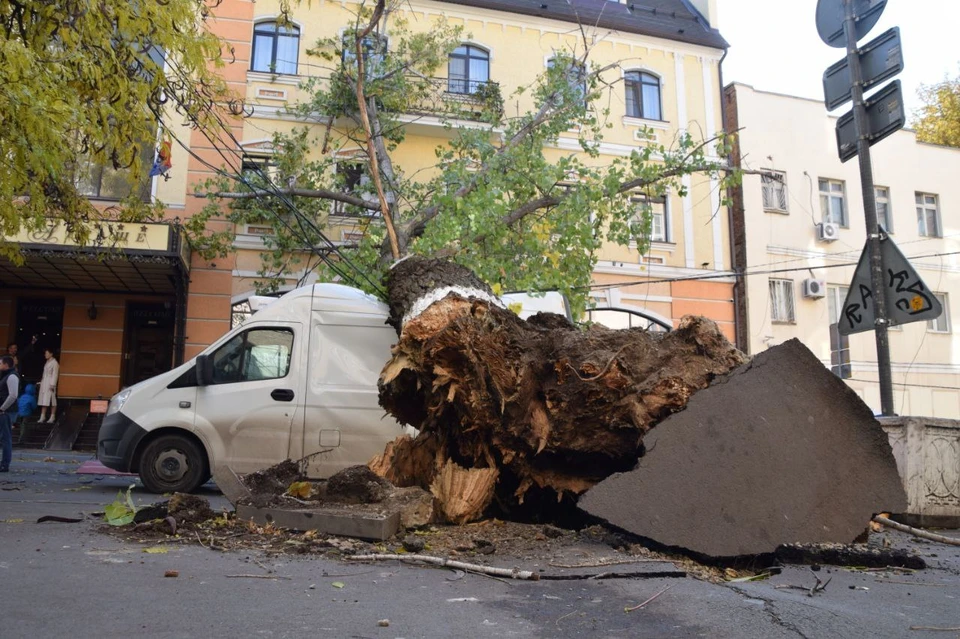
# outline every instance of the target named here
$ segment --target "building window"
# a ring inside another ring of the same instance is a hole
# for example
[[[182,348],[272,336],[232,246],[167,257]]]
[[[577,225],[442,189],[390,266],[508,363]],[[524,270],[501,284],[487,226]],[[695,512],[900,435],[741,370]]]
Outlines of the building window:
[[[669,242],[669,228],[668,221],[667,203],[665,198],[651,198],[644,196],[632,198],[632,201],[636,204],[637,210],[636,221],[640,224],[643,220],[643,215],[648,214],[650,218],[650,227],[649,240],[652,242]]]
[[[152,143],[141,144],[138,151],[143,173],[139,185],[133,182],[130,168],[116,168],[110,163],[105,164],[92,161],[89,156],[83,155],[72,166],[73,182],[79,194],[92,199],[115,200],[123,200],[133,195],[145,203],[150,201],[151,180],[147,175],[153,161],[154,147]]]
[[[839,324],[842,314],[843,305],[849,292],[848,287],[828,287],[827,292],[831,358],[831,371],[840,378],[845,379],[852,377],[852,368],[850,355],[849,336],[839,334]]]
[[[660,79],[652,74],[638,71],[629,71],[624,74],[626,105],[626,113],[628,117],[656,120],[662,120],[661,95]]]
[[[889,233],[893,232],[893,226],[892,213],[889,190],[887,187],[875,187],[875,200],[878,223],[882,226],[885,231]]]
[[[771,306],[771,320],[776,323],[795,323],[794,287],[793,280],[772,279],[769,282],[769,287]]]
[[[918,224],[918,231],[921,236],[934,237],[942,237],[941,231],[938,201],[938,196],[934,194],[922,193],[915,193]]]
[[[251,69],[254,71],[295,75],[297,71],[299,44],[299,28],[293,25],[280,25],[275,22],[263,22],[255,25],[254,31]]]
[[[578,97],[581,103],[586,100],[587,90],[586,69],[582,64],[572,59],[565,71],[565,76],[568,84]],[[548,62],[548,68],[552,69],[555,65],[555,59],[551,58]]]
[[[764,210],[784,213],[788,213],[787,202],[786,177],[784,172],[770,171],[765,171],[761,177],[763,206]]]
[[[473,45],[461,45],[450,54],[448,62],[448,92],[460,94],[474,94],[479,87],[489,81],[489,52]]]
[[[826,179],[819,179],[819,186],[822,220],[825,223],[832,223],[837,224],[843,227],[848,227],[848,222],[845,201],[845,182]]]
[[[339,191],[351,194],[368,202],[377,204],[378,200],[365,156],[347,157],[337,161],[335,170],[336,174],[336,181]],[[335,201],[332,214],[336,216],[357,217],[367,217],[379,215],[377,211]]]
[[[948,299],[946,294],[935,293],[936,298],[942,306],[943,310],[942,314],[938,317],[932,320],[928,321],[928,330],[932,332],[941,333],[951,333],[949,313]]]
[[[376,78],[382,74],[388,43],[386,37],[371,34],[364,37],[361,44],[361,49],[363,53],[365,80]],[[346,68],[356,68],[355,38],[352,33],[344,33],[342,44],[343,49],[342,60]]]

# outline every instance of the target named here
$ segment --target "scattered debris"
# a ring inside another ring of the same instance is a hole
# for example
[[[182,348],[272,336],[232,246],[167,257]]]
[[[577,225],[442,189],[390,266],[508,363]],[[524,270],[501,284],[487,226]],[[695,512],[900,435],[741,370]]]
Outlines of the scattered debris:
[[[67,523],[79,523],[84,521],[83,518],[75,518],[56,516],[50,515],[46,515],[38,518],[36,523],[52,522]]]
[[[426,546],[426,542],[420,537],[409,535],[403,539],[402,543],[403,549],[407,551],[407,552],[416,553],[422,552]]]
[[[389,619],[382,619],[377,622],[378,627],[389,627],[390,623]]]
[[[128,488],[125,495],[122,490],[118,492],[117,498],[110,504],[105,507],[105,517],[108,524],[116,526],[123,526],[133,522],[138,509],[134,503],[132,497],[132,491],[136,484],[131,484]]]
[[[326,483],[326,499],[342,503],[348,503],[364,504],[379,503],[385,500],[393,486],[366,466],[360,465],[347,468],[331,476]]]
[[[538,580],[542,577],[536,572],[526,570],[499,568],[457,561],[446,558],[415,554],[403,555],[379,554],[366,554],[344,557],[350,561],[399,561],[412,564],[416,562],[438,566],[460,569],[467,572],[483,574],[520,580]]]
[[[886,434],[862,400],[824,366],[802,343],[794,339],[756,355],[750,362],[693,396],[685,410],[668,417],[644,439],[649,451],[634,470],[612,476],[588,491],[579,501],[580,508],[634,534],[710,557],[730,557],[774,552],[783,543],[849,543],[862,534],[874,513],[881,509],[897,511],[906,508],[906,498]]]
[[[816,573],[816,571],[811,570],[815,580],[815,584],[811,587],[801,586],[789,584],[782,584],[774,586],[775,589],[796,589],[806,592],[809,597],[812,597],[819,593],[823,592],[826,588],[828,584],[832,581],[832,577],[827,578],[826,581],[822,581]]]
[[[242,574],[231,574],[229,575],[225,575],[226,578],[250,578],[257,579],[280,580],[291,580],[292,578],[283,576],[273,575]]]
[[[337,589],[343,589],[346,585],[342,582],[336,581],[338,582],[333,582],[332,581],[331,586]]]
[[[642,609],[647,605],[662,595],[673,587],[673,585],[669,585],[664,588],[657,593],[646,600],[640,604],[636,606],[630,607],[625,607],[624,610],[627,613]]]
[[[878,515],[872,519],[874,523],[889,527],[899,531],[907,533],[920,538],[950,545],[960,546],[960,539],[937,534],[895,522],[884,516]]]
[[[175,578],[179,577],[179,571],[175,570],[166,570],[164,573],[164,577],[167,578]]]
[[[952,627],[944,627],[922,626],[911,626],[909,630],[920,631],[930,631],[949,632],[953,632],[960,631],[960,626]]]

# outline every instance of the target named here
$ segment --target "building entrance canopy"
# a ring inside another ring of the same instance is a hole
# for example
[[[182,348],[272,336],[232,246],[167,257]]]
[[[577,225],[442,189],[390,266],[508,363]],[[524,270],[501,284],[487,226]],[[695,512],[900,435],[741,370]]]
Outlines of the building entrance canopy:
[[[189,247],[179,226],[174,224],[101,222],[91,223],[88,242],[81,246],[61,221],[50,220],[44,228],[34,231],[23,230],[17,235],[4,240],[19,245],[24,262],[19,265],[0,257],[0,287],[13,289],[70,290],[97,292],[169,295],[182,295],[185,288],[189,264]]]

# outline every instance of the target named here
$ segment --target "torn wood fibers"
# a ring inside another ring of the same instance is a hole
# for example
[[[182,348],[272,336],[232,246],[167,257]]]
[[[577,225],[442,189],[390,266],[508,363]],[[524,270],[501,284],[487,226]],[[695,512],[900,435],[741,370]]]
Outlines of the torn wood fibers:
[[[402,322],[417,300],[439,287],[456,286],[493,293],[468,270],[446,261],[410,258],[396,265],[388,278],[392,324],[398,328],[399,340],[379,379],[380,404],[399,421],[419,429],[417,438],[402,437],[389,444],[383,454],[369,462],[372,469],[398,486],[418,485],[434,493],[440,514],[449,522],[463,523],[480,518],[494,500],[510,513],[550,500],[572,499],[613,473],[631,469],[643,452],[643,435],[669,414],[684,408],[691,395],[745,361],[712,321],[701,317],[685,316],[676,330],[665,335],[640,329],[612,330],[598,325],[579,329],[560,316],[542,313],[525,320],[491,300],[452,293]]]

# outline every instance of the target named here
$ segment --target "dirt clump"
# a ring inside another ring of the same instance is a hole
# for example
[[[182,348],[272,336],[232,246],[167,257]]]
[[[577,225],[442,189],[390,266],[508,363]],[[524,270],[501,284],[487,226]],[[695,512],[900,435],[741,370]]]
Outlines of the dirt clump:
[[[345,469],[331,476],[326,482],[325,495],[326,500],[342,503],[365,504],[384,502],[393,487],[389,482],[379,476],[366,466],[356,465]]]
[[[167,513],[175,519],[179,525],[199,523],[213,518],[215,514],[206,498],[184,493],[175,493],[167,503]]]
[[[291,483],[304,479],[299,463],[288,459],[280,463],[265,469],[243,476],[242,481],[244,485],[250,492],[252,505],[259,507],[265,507],[274,502],[278,497],[286,492]]]

